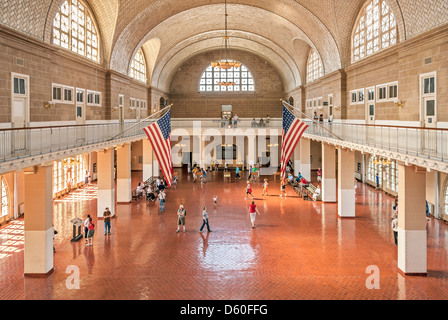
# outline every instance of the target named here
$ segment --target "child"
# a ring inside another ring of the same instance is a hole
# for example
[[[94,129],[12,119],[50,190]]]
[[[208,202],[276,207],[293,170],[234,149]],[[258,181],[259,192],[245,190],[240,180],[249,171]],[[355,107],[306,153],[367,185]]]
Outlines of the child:
[[[285,198],[287,194],[286,194],[285,190],[286,186],[285,179],[282,179],[281,182],[281,192],[280,196],[281,198],[284,192]]]
[[[266,179],[264,179],[263,190],[262,196],[266,195],[265,194],[265,192],[267,196],[268,194],[268,180]]]
[[[252,195],[252,191],[250,183],[250,181],[247,181],[247,185],[245,191],[246,189],[246,196],[245,198],[246,200],[249,193],[252,197],[253,200],[254,196]]]
[[[214,195],[213,199],[214,205],[215,207],[217,205],[217,201],[218,195]]]

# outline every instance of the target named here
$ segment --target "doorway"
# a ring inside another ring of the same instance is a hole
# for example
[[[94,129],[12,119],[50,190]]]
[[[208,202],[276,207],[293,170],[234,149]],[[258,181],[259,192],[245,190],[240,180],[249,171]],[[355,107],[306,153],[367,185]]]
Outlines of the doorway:
[[[29,76],[27,75],[12,73],[11,76],[11,102],[12,100],[11,109],[11,128],[24,128],[28,126],[29,122],[29,107],[30,103],[29,88]],[[25,130],[12,131],[11,140],[11,153],[15,154],[18,152],[23,152],[27,150],[27,144],[30,143]]]

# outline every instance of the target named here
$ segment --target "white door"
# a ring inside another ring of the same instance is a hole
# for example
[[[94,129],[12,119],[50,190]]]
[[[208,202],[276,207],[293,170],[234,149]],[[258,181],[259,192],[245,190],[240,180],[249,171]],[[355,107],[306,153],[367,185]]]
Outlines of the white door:
[[[86,123],[86,97],[86,93],[84,89],[76,89],[76,124],[78,125],[82,125]]]
[[[421,109],[420,116],[421,114],[421,119],[422,127],[429,128],[437,128],[437,112],[436,89],[436,72],[425,74],[420,76],[420,87]],[[421,143],[422,148],[424,152],[432,153],[437,151],[437,142],[436,131],[432,130],[422,130],[420,135]]]
[[[437,126],[437,114],[436,91],[436,73],[428,73],[420,76],[420,93],[422,110],[421,111],[421,121],[423,127],[436,128]]]
[[[369,124],[375,124],[375,89],[376,88],[372,87],[366,89],[366,96],[368,98],[364,100],[366,100],[366,123]]]
[[[11,122],[11,128],[23,128],[28,125],[29,109],[29,76],[25,75],[16,74],[12,73],[12,91]],[[11,153],[24,152],[27,148],[27,134],[25,130],[13,130],[11,137]]]
[[[436,128],[437,126],[437,121],[436,106],[435,99],[432,97],[425,97],[423,98],[424,118],[424,127],[429,128]]]

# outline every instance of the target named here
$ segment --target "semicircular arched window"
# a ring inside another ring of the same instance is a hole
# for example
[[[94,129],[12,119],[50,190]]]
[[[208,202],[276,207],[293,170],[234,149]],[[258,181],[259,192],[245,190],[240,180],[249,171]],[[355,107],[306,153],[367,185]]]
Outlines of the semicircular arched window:
[[[1,206],[0,217],[3,217],[8,215],[9,213],[9,192],[5,177],[1,177]]]
[[[129,72],[129,76],[139,81],[144,82],[146,83],[147,79],[146,74],[146,61],[143,52],[144,51],[140,48],[136,53],[133,59],[132,60]]]
[[[397,43],[397,36],[398,30],[394,14],[393,13],[386,0],[372,0],[367,2],[359,14],[352,37],[352,62],[355,62],[366,57],[378,52],[383,49],[387,48]]]
[[[62,5],[59,11],[57,12],[53,22],[53,43],[64,48],[88,58],[96,62],[99,62],[99,38],[95,23],[94,22],[93,15],[88,8],[81,0],[66,0]]]
[[[200,78],[199,88],[199,92],[255,92],[255,87],[253,75],[246,66],[242,65],[238,68],[233,67],[227,70],[216,67],[208,66]]]
[[[323,69],[322,62],[319,55],[318,54],[314,49],[310,50],[310,51],[307,63],[307,83],[313,82],[314,81],[322,76],[323,76]]]

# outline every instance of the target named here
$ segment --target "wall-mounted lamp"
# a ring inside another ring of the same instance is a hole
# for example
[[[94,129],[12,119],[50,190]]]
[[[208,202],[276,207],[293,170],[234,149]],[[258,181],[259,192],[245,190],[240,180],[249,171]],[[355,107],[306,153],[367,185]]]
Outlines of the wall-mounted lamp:
[[[395,101],[395,106],[401,108],[403,108],[405,106],[405,102],[401,100],[396,102]]]
[[[46,103],[45,102],[44,107],[48,109],[52,109],[55,108],[55,103],[52,102],[50,101]]]
[[[340,111],[340,107],[335,106],[334,108],[336,111]]]

